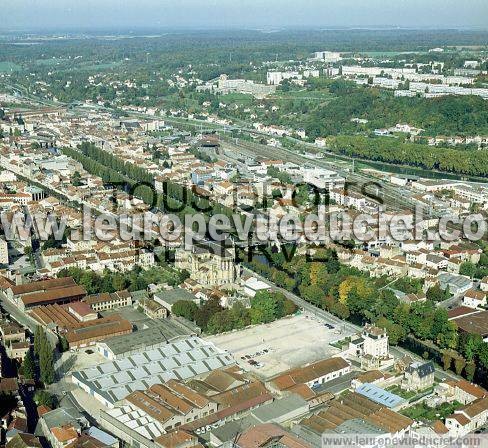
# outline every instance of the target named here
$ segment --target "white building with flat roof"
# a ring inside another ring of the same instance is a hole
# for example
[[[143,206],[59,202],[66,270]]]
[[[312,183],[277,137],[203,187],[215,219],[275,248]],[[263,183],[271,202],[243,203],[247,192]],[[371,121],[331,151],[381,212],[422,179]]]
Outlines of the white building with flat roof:
[[[320,51],[318,52],[314,52],[313,57],[312,59],[318,61],[323,61],[329,63],[334,63],[338,62],[343,59],[342,58],[340,52],[324,51]]]
[[[336,172],[334,171],[322,168],[315,167],[313,168],[302,168],[301,173],[303,176],[303,181],[310,184],[314,185],[318,188],[322,190],[327,190],[343,186],[346,180]]]

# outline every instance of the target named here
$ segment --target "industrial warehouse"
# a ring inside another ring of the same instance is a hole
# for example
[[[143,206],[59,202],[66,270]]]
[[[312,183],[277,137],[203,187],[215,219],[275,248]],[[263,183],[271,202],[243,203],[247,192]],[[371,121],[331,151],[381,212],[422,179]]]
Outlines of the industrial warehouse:
[[[114,361],[98,365],[72,374],[72,381],[106,406],[113,407],[114,403],[123,399],[131,393],[138,390],[144,390],[155,384],[163,384],[171,379],[186,380],[199,375],[234,364],[233,357],[219,349],[212,344],[197,337],[189,337],[163,346]]]

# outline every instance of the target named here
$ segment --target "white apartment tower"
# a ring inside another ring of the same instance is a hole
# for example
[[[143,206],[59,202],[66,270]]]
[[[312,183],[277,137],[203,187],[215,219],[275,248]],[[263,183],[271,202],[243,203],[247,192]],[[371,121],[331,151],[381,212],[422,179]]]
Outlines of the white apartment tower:
[[[372,325],[367,325],[363,330],[362,337],[364,341],[363,351],[364,355],[369,355],[374,358],[387,358],[389,354],[388,336],[385,329],[382,329]]]

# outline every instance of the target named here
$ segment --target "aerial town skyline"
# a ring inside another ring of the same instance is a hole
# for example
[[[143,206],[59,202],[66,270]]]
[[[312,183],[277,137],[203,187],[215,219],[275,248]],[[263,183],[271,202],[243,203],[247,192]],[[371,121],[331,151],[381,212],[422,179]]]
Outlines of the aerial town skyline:
[[[479,1],[327,1],[115,1],[29,0],[1,5],[0,44],[0,448],[335,448],[395,446],[429,447],[483,446],[488,430],[488,33],[485,29],[488,5]]]

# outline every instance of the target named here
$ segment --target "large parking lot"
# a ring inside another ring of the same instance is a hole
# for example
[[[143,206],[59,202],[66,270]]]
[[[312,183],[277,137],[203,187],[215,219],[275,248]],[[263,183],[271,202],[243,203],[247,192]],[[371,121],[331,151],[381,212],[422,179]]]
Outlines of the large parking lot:
[[[345,338],[352,334],[339,327],[328,328],[316,318],[304,314],[279,320],[270,324],[256,326],[248,329],[215,336],[208,338],[219,347],[227,350],[234,355],[235,359],[244,369],[252,371],[264,379],[274,376],[288,369],[299,366],[336,355],[340,350],[328,344]]]

